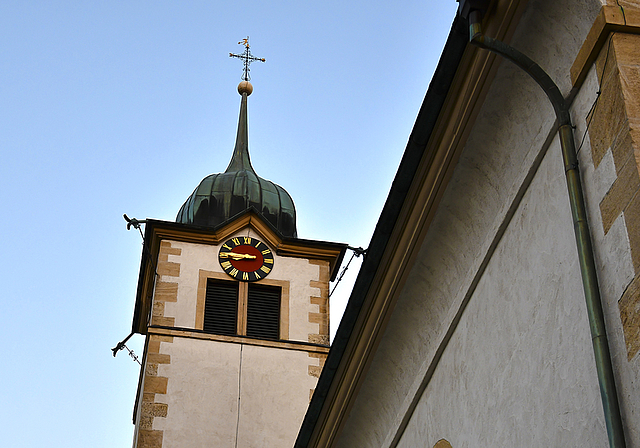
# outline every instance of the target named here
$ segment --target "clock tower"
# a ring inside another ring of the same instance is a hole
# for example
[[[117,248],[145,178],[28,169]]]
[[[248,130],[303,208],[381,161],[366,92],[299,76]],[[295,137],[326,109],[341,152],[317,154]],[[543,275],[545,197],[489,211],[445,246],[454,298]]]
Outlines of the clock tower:
[[[132,330],[146,336],[141,372],[134,412],[134,448],[176,448],[199,447],[240,448],[285,447],[293,445],[329,349],[329,281],[334,278],[346,249],[344,244],[298,239],[296,229],[296,211],[291,197],[282,187],[257,175],[251,165],[248,148],[247,99],[253,90],[245,69],[245,80],[238,86],[241,102],[236,144],[226,172],[205,177],[181,207],[175,223],[147,219]]]

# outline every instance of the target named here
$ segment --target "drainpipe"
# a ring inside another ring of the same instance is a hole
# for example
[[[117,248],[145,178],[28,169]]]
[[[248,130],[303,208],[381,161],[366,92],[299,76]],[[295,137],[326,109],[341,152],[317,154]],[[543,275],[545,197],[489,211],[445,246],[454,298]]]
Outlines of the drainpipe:
[[[459,13],[469,21],[470,43],[504,57],[522,69],[533,78],[544,91],[554,108],[559,126],[559,133],[578,254],[579,262],[589,321],[600,389],[610,448],[622,448],[626,447],[620,410],[618,401],[601,300],[583,192],[580,178],[569,110],[569,106],[557,86],[541,67],[516,49],[500,41],[482,35],[481,25],[482,11],[488,2],[469,0],[460,0]]]

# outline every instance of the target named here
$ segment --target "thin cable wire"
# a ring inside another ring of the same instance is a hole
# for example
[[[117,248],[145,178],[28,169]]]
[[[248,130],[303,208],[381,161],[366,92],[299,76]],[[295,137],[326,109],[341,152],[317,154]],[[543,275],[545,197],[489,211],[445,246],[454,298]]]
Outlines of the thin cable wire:
[[[126,344],[123,344],[124,347],[128,352],[131,358],[141,366],[143,366],[142,365],[138,357],[134,352],[134,351],[129,348]]]
[[[575,154],[579,154],[583,146],[592,120],[595,113],[595,109],[602,92],[602,89],[604,85],[604,76],[609,57],[610,48],[613,37],[616,33],[614,32],[610,35],[607,47],[607,51],[606,53],[601,75],[599,81],[598,91],[596,93],[596,97],[585,118],[587,120],[587,124],[580,144]]]
[[[143,254],[146,254],[152,262],[155,276],[154,278],[158,277],[157,268],[157,262],[153,258],[145,240],[144,235],[141,229],[141,224],[147,221],[139,221],[135,218],[131,219],[125,214],[123,216],[127,223],[127,231],[132,227],[138,230],[141,236],[143,249]],[[141,365],[141,364],[134,352],[128,348],[125,344],[128,340],[133,334],[133,330],[124,340],[120,342],[112,349],[113,355],[115,357],[119,351],[125,348],[129,351],[129,355],[137,362]],[[150,313],[152,308],[150,307]]]
[[[342,279],[354,257],[366,254],[366,250],[362,249],[361,247],[355,248],[348,246],[348,250],[349,249],[353,251],[353,253],[349,261],[342,271],[329,294],[329,299],[333,293]]]
[[[132,227],[138,230],[141,236],[142,241],[143,251],[149,257],[153,263],[154,271],[155,275],[158,276],[157,269],[157,262],[158,261],[154,260],[148,247],[143,233],[141,229],[141,224],[145,224],[148,222],[145,220],[140,221],[135,218],[129,218],[126,213],[122,215],[127,223],[127,231]]]
[[[604,81],[604,75],[609,56],[610,49],[613,38],[616,32],[612,32],[609,38],[607,46],[607,50],[601,76],[599,82],[599,88],[596,93],[596,97],[584,120],[588,119],[586,128],[578,148],[575,154],[579,154],[582,147],[585,141],[587,133],[594,115],[595,109],[601,94]],[[620,5],[619,0],[616,0],[616,4],[620,9],[622,13],[624,25],[627,26],[626,15],[624,9],[622,5]]]

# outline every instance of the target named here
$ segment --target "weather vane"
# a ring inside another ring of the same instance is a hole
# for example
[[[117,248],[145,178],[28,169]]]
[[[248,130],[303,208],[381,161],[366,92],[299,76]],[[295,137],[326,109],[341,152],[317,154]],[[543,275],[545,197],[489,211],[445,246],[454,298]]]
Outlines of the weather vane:
[[[237,43],[245,46],[245,51],[241,54],[237,54],[229,53],[229,56],[237,58],[242,59],[244,63],[244,68],[243,81],[249,81],[250,79],[249,73],[250,69],[249,66],[252,62],[257,61],[265,62],[267,60],[264,58],[259,58],[252,55],[250,51],[250,46],[248,41],[250,37],[248,37]]]

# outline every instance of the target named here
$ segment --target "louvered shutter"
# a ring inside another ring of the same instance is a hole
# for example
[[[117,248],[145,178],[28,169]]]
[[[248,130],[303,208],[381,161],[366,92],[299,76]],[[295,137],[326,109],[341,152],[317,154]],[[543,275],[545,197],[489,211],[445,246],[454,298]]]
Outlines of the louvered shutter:
[[[281,287],[251,283],[248,286],[247,317],[247,336],[251,337],[271,339],[279,339],[280,309]]]
[[[217,281],[213,279],[208,279],[207,284],[204,317],[204,324],[203,328],[205,332],[223,335],[237,335],[238,283],[234,282]]]

